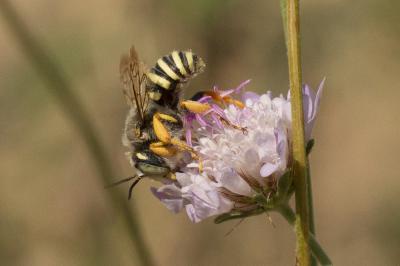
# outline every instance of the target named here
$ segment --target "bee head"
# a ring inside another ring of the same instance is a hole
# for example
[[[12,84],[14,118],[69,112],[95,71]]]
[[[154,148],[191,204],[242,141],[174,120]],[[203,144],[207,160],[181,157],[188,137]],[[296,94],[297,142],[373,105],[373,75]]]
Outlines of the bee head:
[[[155,154],[149,150],[142,150],[132,154],[132,160],[135,164],[135,168],[137,169],[147,176],[151,177],[154,176],[163,176],[167,175],[170,171],[170,169],[165,163],[164,159],[161,157]]]

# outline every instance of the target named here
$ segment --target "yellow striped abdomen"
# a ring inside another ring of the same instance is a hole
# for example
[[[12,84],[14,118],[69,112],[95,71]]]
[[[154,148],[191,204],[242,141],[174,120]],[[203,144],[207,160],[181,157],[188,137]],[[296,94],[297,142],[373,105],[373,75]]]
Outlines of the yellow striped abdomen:
[[[205,65],[202,59],[190,51],[173,51],[173,52],[158,59],[156,64],[147,74],[148,81],[146,89],[149,91],[149,96],[152,100],[161,104],[171,106],[168,101],[172,100],[174,106],[176,97],[174,94],[178,93],[176,89],[179,88],[191,78],[200,73],[204,70]]]

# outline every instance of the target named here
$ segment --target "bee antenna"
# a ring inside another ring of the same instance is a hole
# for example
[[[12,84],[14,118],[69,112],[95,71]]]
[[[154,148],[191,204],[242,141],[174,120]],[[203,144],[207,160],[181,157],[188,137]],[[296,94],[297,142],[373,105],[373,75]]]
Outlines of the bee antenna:
[[[143,177],[144,176],[137,176],[137,178],[132,184],[129,189],[128,196],[128,200],[130,200],[132,196],[133,189]]]
[[[123,179],[110,184],[104,187],[106,188],[107,188],[107,189],[118,185],[124,183],[133,179],[139,176],[136,175],[134,176],[128,177]]]

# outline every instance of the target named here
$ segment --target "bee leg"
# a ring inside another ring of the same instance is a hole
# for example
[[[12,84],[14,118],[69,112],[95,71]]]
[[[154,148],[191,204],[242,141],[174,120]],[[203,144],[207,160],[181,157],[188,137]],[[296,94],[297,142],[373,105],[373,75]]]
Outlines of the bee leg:
[[[243,109],[245,106],[243,102],[235,99],[229,96],[226,96],[222,98],[224,102],[235,105],[236,106],[241,109]]]
[[[187,151],[192,154],[192,158],[194,159],[198,159],[198,156],[196,151],[191,147],[187,145],[187,143],[174,137],[174,138],[171,139],[170,143],[177,147],[179,150],[183,151]]]
[[[222,123],[226,125],[227,126],[231,127],[238,130],[241,130],[244,135],[247,135],[248,131],[246,127],[243,127],[233,124],[230,122],[225,118],[221,116],[218,116],[218,117]]]
[[[151,143],[149,149],[154,153],[162,157],[171,157],[175,155],[177,151],[175,147],[171,146],[166,146],[166,144],[162,142],[153,142],[155,143]]]
[[[182,107],[189,111],[193,113],[200,114],[204,113],[211,109],[210,105],[206,103],[202,103],[195,101],[189,100],[185,100],[180,103],[181,107]],[[244,104],[240,101],[234,99],[228,96],[222,97],[218,94],[214,92],[209,92],[213,95],[209,95],[218,102],[226,102],[231,103],[237,106],[242,109],[243,107],[244,109]],[[244,135],[248,133],[246,128],[235,125],[230,122],[225,118],[220,115],[221,114],[216,113],[216,114],[221,121],[223,123],[228,126],[242,131]],[[208,92],[204,92],[205,94]]]
[[[203,170],[203,164],[201,158],[195,150],[191,147],[187,145],[187,143],[176,138],[172,138],[171,141],[171,143],[179,149],[183,151],[188,151],[191,155],[192,159],[197,160],[199,163],[199,171],[202,172]]]
[[[208,91],[203,91],[202,94],[204,96],[209,96],[216,102],[220,104],[226,103],[235,105],[236,106],[241,109],[242,109],[245,107],[244,103],[229,96],[221,96],[218,92],[210,90]],[[198,96],[197,97],[198,99]]]
[[[210,105],[206,103],[202,103],[195,101],[189,100],[185,100],[180,103],[181,107],[193,113],[199,114],[204,113],[209,110],[211,109],[211,107]]]
[[[179,122],[173,117],[169,115],[160,113],[156,113],[153,117],[153,128],[156,135],[159,140],[164,143],[170,143],[171,137],[171,135],[168,130],[162,122],[161,120],[170,121],[168,122],[177,123]]]
[[[171,122],[179,122],[175,118],[169,115],[157,113],[153,117],[153,128],[155,133],[157,137],[162,143],[156,143],[153,144],[152,149],[156,151],[161,153],[166,152],[168,155],[171,151],[164,147],[165,145],[169,144],[173,145],[180,150],[184,151],[188,151],[193,159],[199,161],[199,169],[202,170],[202,164],[200,158],[195,150],[184,142],[174,137],[172,137],[168,130],[160,120],[165,120]],[[164,144],[164,146],[160,144]]]

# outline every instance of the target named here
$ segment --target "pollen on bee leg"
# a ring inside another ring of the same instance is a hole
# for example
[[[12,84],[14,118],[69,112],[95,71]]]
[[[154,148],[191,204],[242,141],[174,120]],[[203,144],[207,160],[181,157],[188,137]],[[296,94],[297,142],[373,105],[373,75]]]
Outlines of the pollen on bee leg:
[[[209,90],[204,92],[204,95],[210,96],[213,100],[219,103],[222,103],[223,99],[219,93],[215,91],[211,90]]]
[[[229,96],[220,96],[222,95],[215,91],[205,91],[204,94],[211,97],[214,101],[220,104],[225,103],[232,104],[236,106],[241,109],[242,109],[245,107],[244,103]]]
[[[223,97],[223,101],[227,103],[233,104],[234,105],[241,109],[244,109],[245,105],[244,103],[231,97],[228,96],[224,96],[226,97]]]
[[[162,142],[156,142],[150,144],[150,150],[156,154],[163,157],[171,157],[175,155],[176,154],[176,150],[174,147],[168,146],[164,146],[166,145]]]
[[[199,162],[199,171],[202,172],[202,162],[200,157],[196,151],[191,147],[189,146],[184,142],[178,139],[174,138],[171,139],[171,144],[175,145],[177,148],[183,151],[188,151],[190,154],[193,160],[198,160]]]
[[[174,117],[173,116],[161,113],[157,113],[156,115],[161,119],[166,121],[174,123],[178,123],[178,120]]]
[[[155,114],[153,117],[153,128],[156,135],[159,140],[165,143],[170,143],[171,137],[171,136],[167,129],[160,120],[159,115],[160,114]]]
[[[196,154],[195,150],[191,147],[186,144],[187,143],[176,138],[172,138],[170,142],[170,143],[174,145],[179,149],[183,151],[187,151],[191,153]]]
[[[186,100],[181,102],[181,106],[187,110],[193,113],[200,114],[205,112],[211,109],[211,106],[208,104],[190,100]]]

